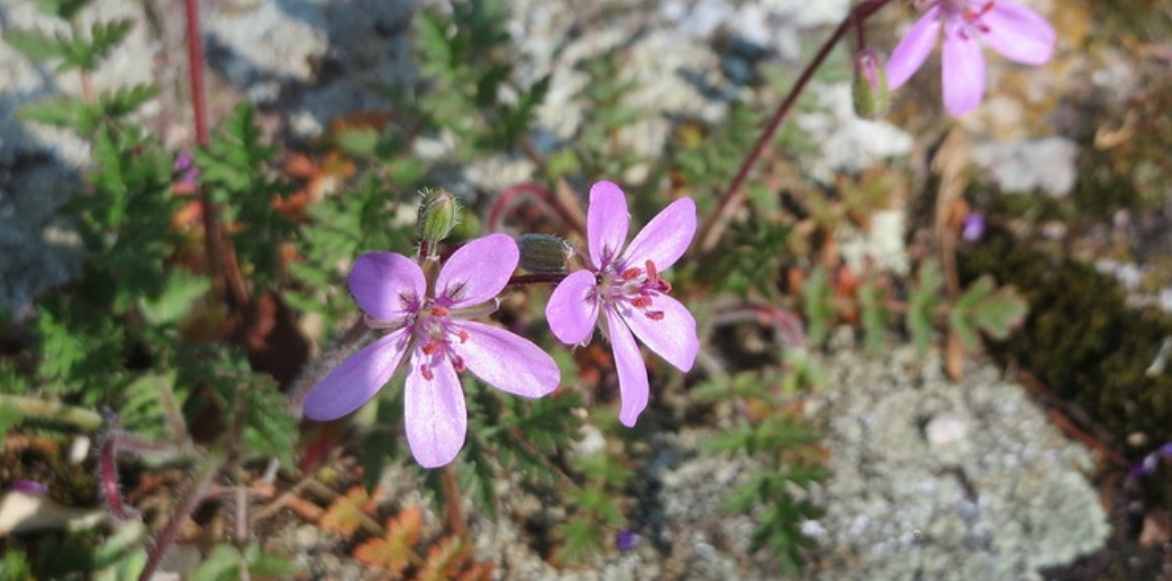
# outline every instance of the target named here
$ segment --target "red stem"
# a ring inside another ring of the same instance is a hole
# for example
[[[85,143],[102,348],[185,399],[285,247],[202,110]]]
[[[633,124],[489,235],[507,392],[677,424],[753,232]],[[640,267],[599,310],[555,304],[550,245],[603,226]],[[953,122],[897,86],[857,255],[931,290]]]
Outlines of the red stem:
[[[528,196],[537,200],[565,224],[573,228],[581,234],[585,235],[585,225],[568,209],[558,199],[556,194],[538,183],[530,182],[525,182],[505,188],[491,205],[486,218],[486,225],[489,231],[497,231],[505,217],[514,206],[515,202],[520,198]]]
[[[218,209],[211,199],[209,194],[201,188],[200,197],[202,208],[202,218],[205,231],[205,248],[211,271],[227,291],[232,305],[239,307],[249,303],[248,288],[239,267],[235,252],[231,247],[220,222]],[[194,116],[197,144],[201,147],[206,147],[210,141],[207,117],[206,94],[204,80],[204,56],[200,31],[198,0],[185,0],[186,32],[191,97]]]
[[[855,25],[861,29],[865,20],[892,0],[867,0],[855,7],[839,25],[802,72],[789,93],[774,112],[748,156],[744,160],[728,188],[720,198],[715,209],[705,221],[700,230],[699,236],[701,253],[711,251],[719,240],[730,219],[744,199],[740,189],[752,168],[763,153],[818,69],[822,65],[833,49]]]

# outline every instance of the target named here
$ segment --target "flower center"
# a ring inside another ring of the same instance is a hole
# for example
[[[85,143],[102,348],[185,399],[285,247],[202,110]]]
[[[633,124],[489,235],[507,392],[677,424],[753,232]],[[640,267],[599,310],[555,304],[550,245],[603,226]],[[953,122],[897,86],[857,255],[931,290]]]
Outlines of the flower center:
[[[595,299],[601,301],[603,305],[622,310],[632,308],[653,321],[658,321],[664,319],[664,312],[653,308],[657,296],[670,293],[672,285],[659,276],[657,269],[651,260],[647,260],[642,267],[630,267],[617,263],[610,263],[596,275],[596,294]]]
[[[432,368],[447,357],[457,372],[463,372],[466,367],[462,358],[451,349],[454,340],[462,344],[468,340],[468,333],[452,324],[451,310],[447,307],[437,304],[434,299],[428,299],[415,315],[410,331],[419,351],[426,356],[426,361],[420,365],[420,373],[427,380],[431,380],[435,377]]]
[[[954,33],[961,39],[968,40],[982,34],[989,33],[990,27],[982,20],[995,6],[995,0],[942,0],[940,4],[942,12],[942,17],[946,20],[946,25],[955,26]]]

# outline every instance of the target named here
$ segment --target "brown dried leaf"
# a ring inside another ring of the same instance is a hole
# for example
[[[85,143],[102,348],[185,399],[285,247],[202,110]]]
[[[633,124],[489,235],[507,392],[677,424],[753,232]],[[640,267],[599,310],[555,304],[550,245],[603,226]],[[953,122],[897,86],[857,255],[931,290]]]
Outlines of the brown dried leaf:
[[[335,500],[320,519],[319,524],[323,530],[332,532],[344,538],[350,538],[362,523],[364,515],[373,508],[373,503],[365,489],[361,486],[354,486],[346,495]]]
[[[385,571],[394,576],[398,576],[416,556],[412,548],[418,542],[422,527],[422,511],[417,507],[411,507],[400,512],[398,516],[388,520],[385,537],[372,539],[354,549],[354,557],[369,567]]]
[[[445,581],[453,578],[459,572],[467,557],[466,547],[459,537],[451,536],[439,541],[430,548],[426,561],[422,569],[417,576],[417,581]]]

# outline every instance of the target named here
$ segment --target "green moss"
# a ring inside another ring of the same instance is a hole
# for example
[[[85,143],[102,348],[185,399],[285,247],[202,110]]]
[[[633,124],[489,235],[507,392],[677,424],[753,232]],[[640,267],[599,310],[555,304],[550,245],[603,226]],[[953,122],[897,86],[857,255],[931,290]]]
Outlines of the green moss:
[[[973,279],[983,273],[993,273],[1000,282],[1018,287],[1029,300],[1030,313],[1024,325],[1010,338],[993,346],[993,352],[1005,359],[1017,362],[1044,382],[1056,394],[1077,404],[1099,424],[1110,430],[1118,444],[1125,441],[1129,433],[1142,432],[1155,442],[1172,441],[1172,373],[1149,376],[1147,372],[1166,337],[1172,336],[1172,317],[1153,309],[1136,309],[1126,306],[1124,291],[1112,277],[1098,273],[1090,266],[1070,260],[1054,258],[1036,250],[1022,248],[1008,232],[992,230],[984,241],[963,251],[960,262],[962,278]],[[1137,457],[1147,450],[1128,450]]]

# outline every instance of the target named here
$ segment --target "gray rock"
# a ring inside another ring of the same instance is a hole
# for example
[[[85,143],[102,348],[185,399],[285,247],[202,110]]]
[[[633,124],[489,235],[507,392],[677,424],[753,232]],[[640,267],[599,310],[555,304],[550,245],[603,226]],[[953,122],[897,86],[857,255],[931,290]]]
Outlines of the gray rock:
[[[1094,465],[1086,449],[1063,438],[1019,388],[1001,378],[996,369],[986,366],[968,372],[960,383],[948,383],[937,372],[919,373],[914,350],[901,347],[881,360],[872,360],[849,351],[835,353],[828,362],[829,382],[816,418],[829,430],[824,444],[832,451],[829,468],[834,474],[819,499],[829,512],[817,523],[824,531],[816,577],[842,579],[1037,579],[1041,568],[1062,564],[1101,546],[1110,531],[1096,493],[1083,474]],[[939,366],[934,356],[924,363],[926,369]]]

